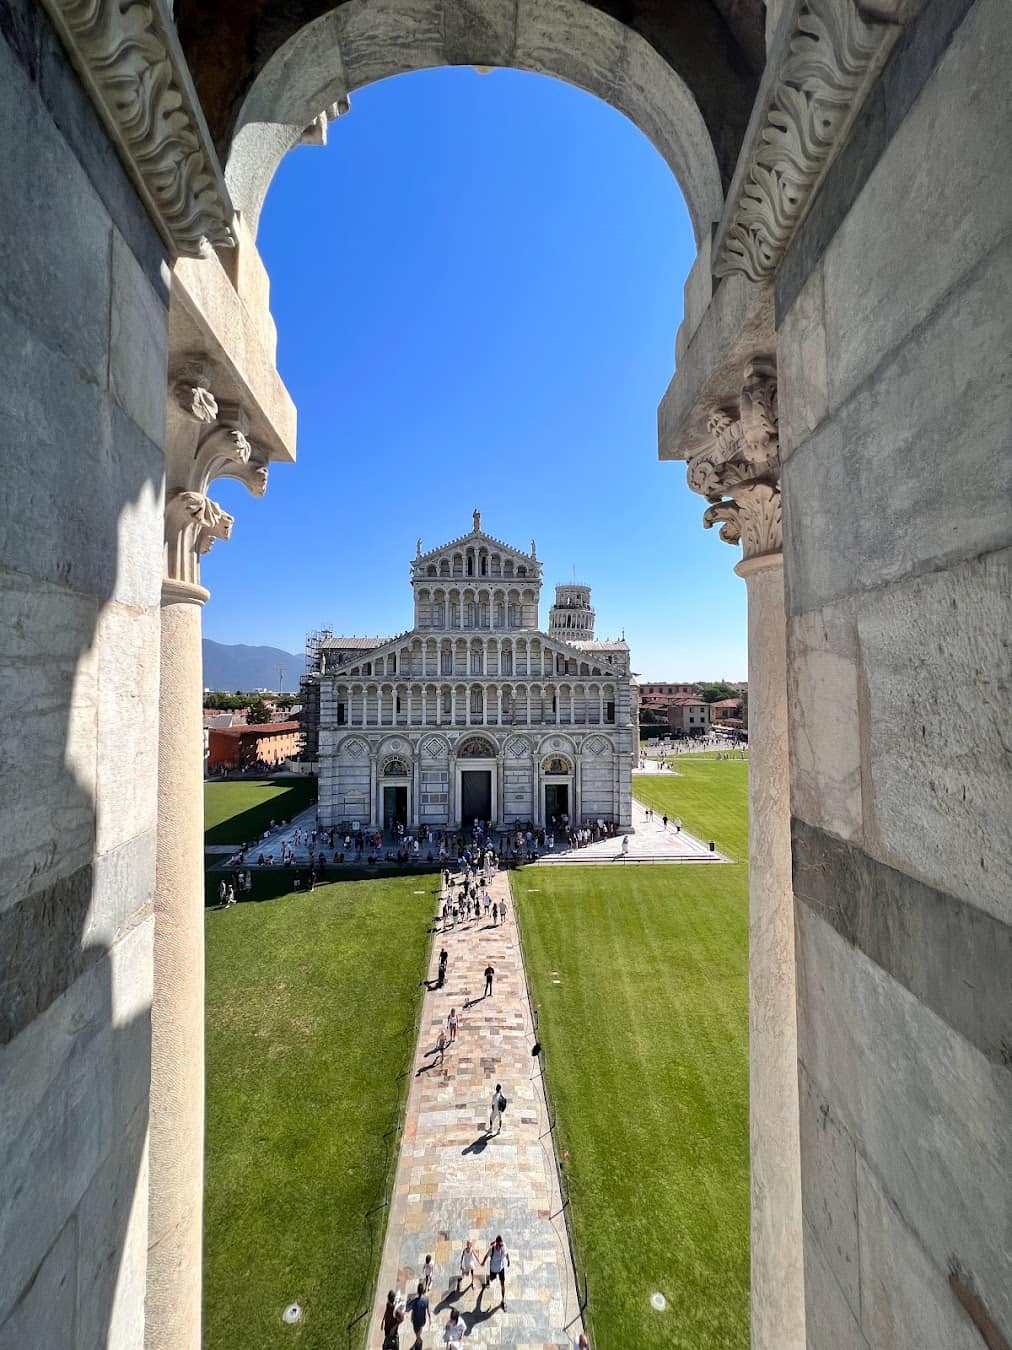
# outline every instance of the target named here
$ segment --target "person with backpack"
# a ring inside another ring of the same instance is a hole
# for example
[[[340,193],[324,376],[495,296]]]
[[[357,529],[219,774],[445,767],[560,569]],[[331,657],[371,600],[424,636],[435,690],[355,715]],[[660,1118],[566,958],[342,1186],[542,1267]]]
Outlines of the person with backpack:
[[[482,1265],[489,1260],[489,1283],[496,1279],[500,1281],[501,1293],[501,1305],[503,1312],[507,1310],[505,1295],[506,1268],[510,1265],[510,1258],[501,1234],[496,1236],[482,1260]]]
[[[489,1133],[493,1133],[493,1124],[497,1135],[501,1130],[501,1123],[502,1113],[506,1108],[507,1100],[502,1092],[501,1084],[497,1083],[491,1099],[490,1112]]]
[[[381,1318],[381,1329],[384,1335],[383,1350],[399,1350],[399,1331],[405,1316],[403,1301],[398,1299],[395,1290],[389,1290],[386,1306]]]

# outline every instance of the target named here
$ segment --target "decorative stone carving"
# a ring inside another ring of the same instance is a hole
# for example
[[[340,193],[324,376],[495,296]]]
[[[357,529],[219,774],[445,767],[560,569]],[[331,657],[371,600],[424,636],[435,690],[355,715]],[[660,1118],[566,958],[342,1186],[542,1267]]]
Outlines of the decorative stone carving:
[[[210,246],[234,246],[231,224],[233,208],[166,8],[152,0],[41,0],[47,11],[143,202],[172,254],[201,257]]]
[[[711,502],[702,519],[706,529],[720,523],[720,537],[729,544],[742,543],[745,558],[782,550],[782,525],[779,480],[780,474],[776,368],[774,359],[759,355],[747,362],[737,406],[715,409],[708,420],[712,444],[688,462],[687,483]]]
[[[166,517],[177,522],[180,532],[191,524],[196,527],[193,546],[199,555],[207,554],[215,539],[229,540],[234,522],[234,517],[205,495],[192,491],[179,491],[172,494],[166,505]]]
[[[176,370],[170,381],[166,450],[165,572],[169,580],[199,586],[199,560],[210,548],[215,539],[229,539],[235,519],[208,497],[208,487],[215,478],[229,477],[239,479],[255,497],[264,495],[268,472],[265,456],[248,438],[249,422],[239,405],[217,399],[211,389],[209,366],[198,358],[192,358]]]
[[[864,18],[855,0],[801,0],[778,74],[771,86],[764,119],[759,124],[749,149],[748,169],[738,182],[737,194],[729,200],[725,217],[729,222],[718,240],[713,272],[717,277],[740,271],[755,283],[772,277],[807,209],[816,186],[843,140],[843,135],[900,29],[896,24]]]
[[[213,395],[205,384],[198,382],[190,383],[184,379],[177,383],[174,391],[177,402],[184,412],[188,413],[194,420],[207,423],[214,422],[218,414],[218,405]]]

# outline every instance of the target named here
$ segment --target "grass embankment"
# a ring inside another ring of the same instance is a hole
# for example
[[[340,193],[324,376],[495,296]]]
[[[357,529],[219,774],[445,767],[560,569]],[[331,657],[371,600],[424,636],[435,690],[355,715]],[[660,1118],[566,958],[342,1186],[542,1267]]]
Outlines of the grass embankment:
[[[286,780],[230,780],[205,783],[205,845],[227,845],[247,843],[261,836],[268,827],[272,818],[276,821],[288,820],[317,800],[317,780],[311,777]]]
[[[660,1344],[681,1350],[747,1350],[749,1338],[747,991],[747,868],[744,861],[732,865],[530,868],[513,875],[513,886],[523,926],[532,996],[539,1006],[548,1082],[558,1106],[557,1143],[569,1181],[579,1259],[588,1270],[596,1345]],[[686,758],[678,760],[678,778],[634,778],[635,795],[738,859],[747,857],[746,762]],[[655,1290],[664,1293],[669,1308],[657,1313],[648,1301]]]
[[[374,1317],[371,1302],[386,1212],[376,1211],[368,1228],[364,1215],[379,1202],[393,1157],[388,1152],[408,1081],[395,1079],[414,1045],[435,883],[429,878],[409,877],[346,882],[207,914],[207,1106],[204,1313],[205,1350],[267,1350],[294,1336],[302,1350],[328,1350],[349,1345],[346,1325],[358,1310],[370,1307],[351,1344],[362,1344]],[[282,1327],[281,1312],[293,1300],[304,1306],[304,1321],[298,1329]]]

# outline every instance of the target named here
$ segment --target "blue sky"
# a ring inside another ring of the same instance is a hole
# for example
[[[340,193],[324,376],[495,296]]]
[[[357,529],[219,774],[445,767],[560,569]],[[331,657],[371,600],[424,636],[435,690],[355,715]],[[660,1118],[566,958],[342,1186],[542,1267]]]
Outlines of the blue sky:
[[[301,652],[306,631],[326,624],[343,633],[393,633],[411,625],[408,565],[420,534],[427,549],[468,530],[475,505],[489,534],[526,548],[534,537],[544,564],[543,625],[555,583],[576,577],[592,586],[600,638],[625,633],[644,679],[746,678],[744,585],[731,571],[739,553],[700,525],[705,502],[685,486],[683,465],[657,461],[656,407],[671,377],[684,279],[695,253],[687,211],[671,172],[641,132],[608,105],[557,81],[511,70],[480,74],[465,68],[418,72],[358,90],[350,113],[331,126],[329,146],[299,148],[283,160],[264,207],[258,242],[272,281],[271,304],[279,332],[278,365],[299,410],[298,463],[273,468],[266,498],[255,502],[235,483],[216,482],[214,494],[237,517],[233,537],[203,559],[202,576],[213,595],[204,615],[204,635],[219,641],[261,643]]]

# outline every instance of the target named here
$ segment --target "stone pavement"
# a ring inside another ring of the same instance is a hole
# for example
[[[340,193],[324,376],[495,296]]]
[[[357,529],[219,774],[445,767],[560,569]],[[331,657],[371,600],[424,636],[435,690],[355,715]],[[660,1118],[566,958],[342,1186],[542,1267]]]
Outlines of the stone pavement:
[[[379,1319],[390,1287],[412,1297],[426,1254],[432,1253],[437,1268],[430,1295],[434,1320],[423,1337],[426,1346],[440,1345],[450,1309],[456,1305],[468,1330],[466,1345],[539,1350],[572,1344],[582,1327],[561,1206],[556,1165],[538,1064],[530,1052],[535,1039],[507,877],[500,873],[489,887],[493,900],[508,899],[508,920],[497,928],[484,916],[435,935],[430,975],[433,986],[441,945],[449,952],[445,988],[431,988],[424,994],[419,1039],[367,1346],[380,1346]],[[500,1309],[498,1282],[483,1293],[478,1284],[457,1294],[455,1280],[464,1239],[470,1238],[481,1256],[500,1232],[510,1253],[505,1312]],[[457,1009],[460,1025],[457,1042],[447,1048],[443,1065],[431,1050],[452,1006]],[[501,1082],[508,1101],[500,1134],[487,1134],[490,1101],[496,1082]],[[494,995],[483,998],[485,965],[495,967]],[[406,1322],[401,1344],[409,1348],[413,1341]]]
[[[554,851],[542,854],[536,866],[574,864],[586,865],[601,864],[626,865],[636,863],[723,863],[731,860],[716,850],[711,853],[708,841],[701,841],[683,828],[679,831],[672,822],[665,828],[660,815],[648,820],[646,808],[634,799],[632,805],[632,831],[628,836],[628,852],[623,855],[621,835],[577,848],[560,847],[557,841]]]

